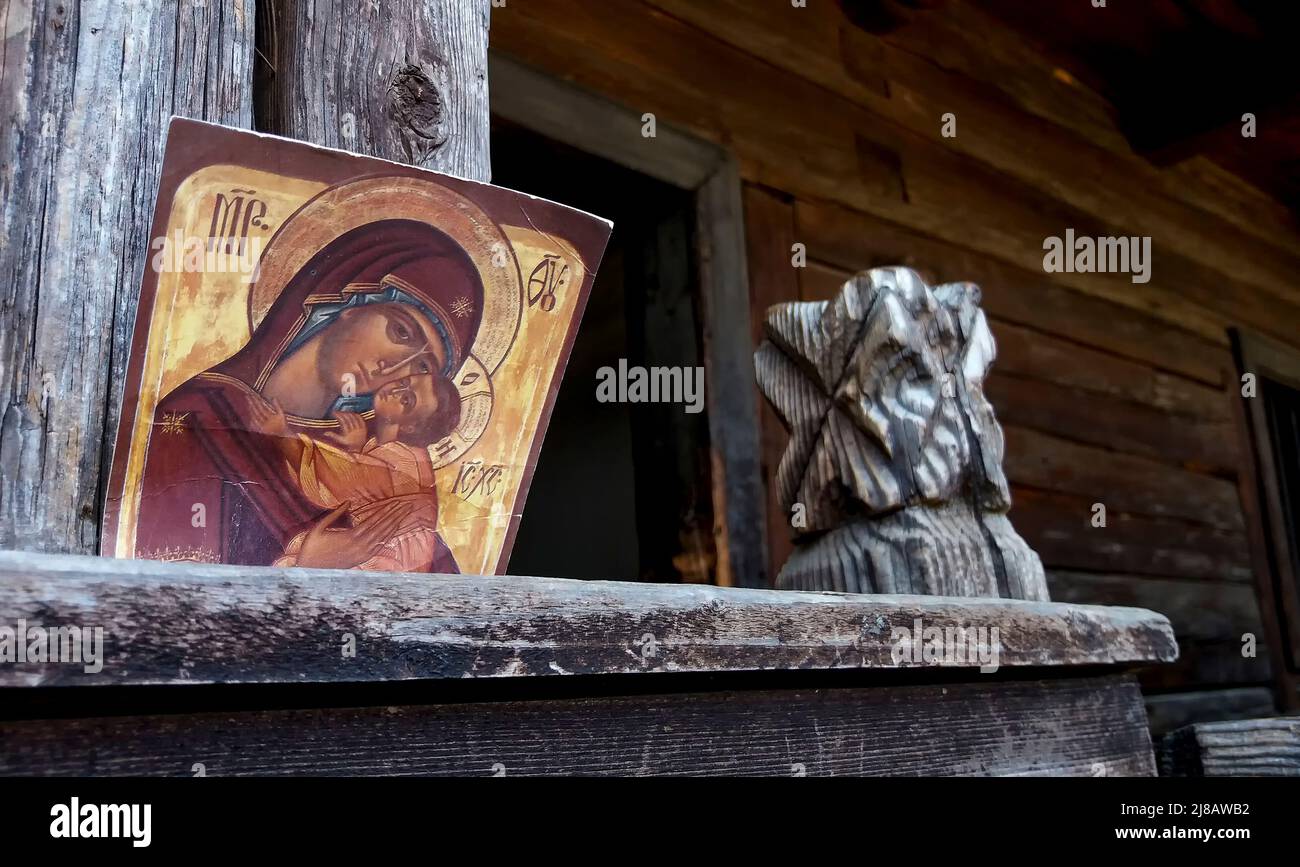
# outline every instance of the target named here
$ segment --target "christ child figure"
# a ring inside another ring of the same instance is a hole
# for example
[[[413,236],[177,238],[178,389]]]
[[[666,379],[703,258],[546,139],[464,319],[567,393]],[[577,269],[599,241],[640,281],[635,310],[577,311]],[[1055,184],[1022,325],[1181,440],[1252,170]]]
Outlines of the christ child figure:
[[[303,494],[314,504],[331,511],[321,523],[292,537],[274,566],[294,566],[310,534],[329,536],[336,524],[348,516],[370,545],[371,557],[352,568],[383,571],[430,572],[436,553],[438,504],[432,459],[427,447],[450,433],[460,423],[460,397],[451,381],[418,364],[412,374],[385,385],[373,394],[373,417],[370,422],[355,412],[335,412],[339,430],[316,439],[302,432],[293,433],[279,403],[257,399],[251,402],[250,419],[255,430],[274,438]]]

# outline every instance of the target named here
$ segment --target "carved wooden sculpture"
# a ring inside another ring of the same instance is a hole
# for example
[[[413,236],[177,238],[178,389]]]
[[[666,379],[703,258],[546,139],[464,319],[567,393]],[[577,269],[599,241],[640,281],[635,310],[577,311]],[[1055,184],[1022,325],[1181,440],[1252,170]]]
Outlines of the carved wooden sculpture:
[[[1002,469],[1003,435],[982,387],[996,347],[979,304],[980,289],[969,282],[930,287],[910,268],[883,268],[863,272],[846,282],[834,301],[782,303],[767,310],[764,341],[755,354],[758,384],[790,431],[790,440],[777,472],[778,495],[796,530],[796,549],[778,574],[777,587],[788,589],[1048,599],[1041,561],[1009,524],[1010,494]]]

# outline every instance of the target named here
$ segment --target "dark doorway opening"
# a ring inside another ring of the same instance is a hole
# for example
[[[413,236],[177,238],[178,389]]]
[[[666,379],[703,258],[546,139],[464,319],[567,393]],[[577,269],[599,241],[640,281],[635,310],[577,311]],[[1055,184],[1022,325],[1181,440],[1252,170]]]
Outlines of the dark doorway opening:
[[[1300,710],[1300,352],[1260,335],[1233,329],[1229,330],[1240,384],[1241,399],[1237,402],[1247,461],[1239,478],[1261,616],[1273,664],[1273,677],[1278,708],[1287,711]]]
[[[554,200],[613,220],[614,229],[573,347],[539,457],[509,565],[509,574],[579,578],[713,583],[716,564],[713,523],[707,412],[688,413],[681,403],[600,403],[596,395],[597,371],[625,359],[628,366],[696,368],[704,364],[693,194],[494,117],[492,127],[493,183]]]
[[[1263,404],[1263,414],[1267,422],[1267,437],[1275,475],[1270,486],[1272,495],[1269,507],[1276,513],[1274,523],[1279,536],[1274,547],[1278,558],[1285,561],[1278,571],[1280,576],[1291,584],[1289,593],[1279,593],[1283,600],[1300,598],[1300,389],[1262,374],[1259,381],[1259,396]],[[1300,618],[1293,616],[1282,619],[1285,636],[1284,646],[1290,651],[1290,668],[1300,670]]]

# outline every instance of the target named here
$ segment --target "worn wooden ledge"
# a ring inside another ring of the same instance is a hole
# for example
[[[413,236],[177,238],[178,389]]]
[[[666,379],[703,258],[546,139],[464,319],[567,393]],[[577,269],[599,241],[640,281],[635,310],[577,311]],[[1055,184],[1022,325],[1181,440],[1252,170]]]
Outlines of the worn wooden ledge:
[[[895,659],[893,628],[998,628],[1000,667],[1131,665],[1176,659],[1174,635],[1166,617],[1143,609],[1004,600],[909,596],[877,596],[511,577],[435,576],[165,563],[0,551],[0,627],[103,627],[103,670],[90,674],[79,663],[0,663],[0,687],[125,684],[340,682],[657,672],[730,672],[784,669],[884,669],[943,666],[979,669],[971,659]],[[354,639],[354,657],[343,650]]]
[[[1162,739],[1159,758],[1161,774],[1167,776],[1275,776],[1300,777],[1300,716],[1198,723],[1171,732]]]
[[[979,681],[872,688],[752,690],[427,704],[115,715],[72,719],[0,720],[0,776],[194,775],[198,764],[206,776],[373,775],[463,776],[606,775],[776,776],[987,775],[1153,776],[1155,766],[1138,684],[1127,674],[1002,682]]]

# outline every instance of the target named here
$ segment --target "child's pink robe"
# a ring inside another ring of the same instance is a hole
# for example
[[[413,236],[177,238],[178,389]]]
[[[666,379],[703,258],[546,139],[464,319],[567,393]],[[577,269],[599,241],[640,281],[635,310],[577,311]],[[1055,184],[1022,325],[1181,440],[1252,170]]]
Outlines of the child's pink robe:
[[[350,453],[334,445],[299,434],[303,452],[294,473],[305,496],[320,507],[333,509],[345,502],[351,502],[350,514],[355,525],[363,523],[385,504],[404,501],[413,504],[412,510],[398,526],[390,540],[376,554],[356,568],[367,570],[415,572],[429,571],[434,559],[437,543],[436,527],[438,508],[432,461],[426,449],[395,442],[379,444],[372,436],[359,452]],[[282,556],[275,561],[276,566],[294,566],[308,531],[303,531],[290,540]]]

